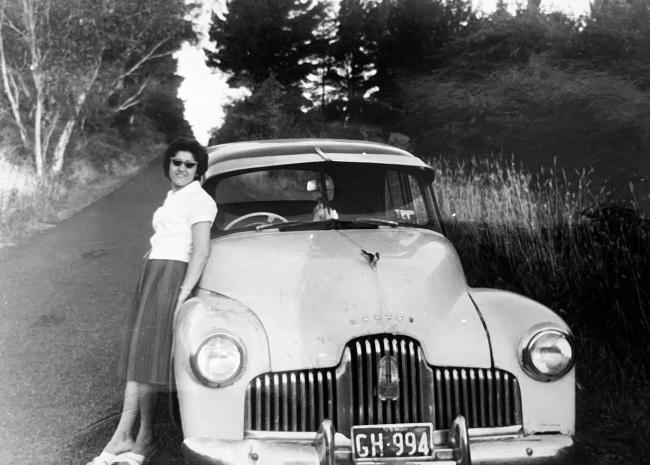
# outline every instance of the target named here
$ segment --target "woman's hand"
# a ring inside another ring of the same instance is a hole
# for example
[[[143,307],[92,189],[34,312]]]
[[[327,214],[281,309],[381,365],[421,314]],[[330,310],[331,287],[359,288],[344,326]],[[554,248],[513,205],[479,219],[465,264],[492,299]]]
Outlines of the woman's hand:
[[[176,310],[177,311],[184,302],[190,297],[191,293],[191,289],[183,287],[181,287],[178,297],[177,301]]]

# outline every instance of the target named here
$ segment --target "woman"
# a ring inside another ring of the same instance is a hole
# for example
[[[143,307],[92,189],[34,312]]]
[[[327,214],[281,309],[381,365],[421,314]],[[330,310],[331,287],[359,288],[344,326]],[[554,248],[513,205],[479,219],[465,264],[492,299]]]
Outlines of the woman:
[[[170,144],[165,153],[163,164],[164,174],[171,180],[171,188],[163,204],[153,215],[154,233],[150,240],[151,248],[139,284],[129,320],[129,328],[121,365],[122,373],[126,380],[122,412],[119,423],[112,437],[100,455],[94,458],[88,465],[108,465],[113,463],[133,465],[140,465],[155,452],[153,436],[153,420],[158,392],[170,384],[170,367],[174,313],[188,297],[200,278],[209,254],[210,228],[218,210],[214,201],[202,188],[198,181],[207,169],[207,152],[198,142],[188,139],[177,139]],[[133,439],[132,432],[138,414],[140,419],[137,436]]]

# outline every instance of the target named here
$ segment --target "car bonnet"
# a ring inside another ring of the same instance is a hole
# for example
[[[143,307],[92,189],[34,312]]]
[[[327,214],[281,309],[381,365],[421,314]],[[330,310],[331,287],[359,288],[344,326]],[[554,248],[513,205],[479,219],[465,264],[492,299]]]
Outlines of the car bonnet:
[[[482,322],[468,294],[468,289],[458,256],[452,246],[442,235],[421,228],[382,228],[368,230],[278,231],[249,232],[230,235],[213,241],[211,255],[200,283],[200,287],[240,301],[256,313],[264,326],[269,342],[271,367],[274,371],[333,366],[339,362],[345,344],[353,338],[368,334],[387,333],[411,336],[419,341],[429,363],[441,366],[462,366],[489,367],[491,362],[489,343]]]

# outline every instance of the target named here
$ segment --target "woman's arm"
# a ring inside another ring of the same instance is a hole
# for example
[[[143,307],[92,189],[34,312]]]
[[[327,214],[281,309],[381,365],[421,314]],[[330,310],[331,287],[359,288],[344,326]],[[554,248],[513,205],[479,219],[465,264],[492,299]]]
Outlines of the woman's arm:
[[[200,278],[208,259],[210,248],[210,234],[211,224],[208,220],[192,224],[192,251],[181,287],[180,293],[178,299],[177,308],[189,297],[192,290],[195,286]]]

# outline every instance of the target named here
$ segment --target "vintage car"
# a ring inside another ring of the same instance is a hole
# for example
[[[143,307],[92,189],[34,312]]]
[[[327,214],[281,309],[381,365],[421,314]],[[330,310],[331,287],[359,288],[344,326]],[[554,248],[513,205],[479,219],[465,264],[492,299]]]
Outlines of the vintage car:
[[[575,400],[574,347],[568,326],[551,310],[523,296],[503,291],[468,287],[458,255],[445,236],[432,185],[435,170],[406,151],[383,144],[357,141],[306,139],[235,143],[213,146],[203,188],[215,198],[219,209],[213,228],[210,257],[193,298],[183,305],[176,320],[174,362],[184,441],[183,450],[186,463],[226,465],[314,465],[442,462],[452,464],[570,463],[574,445]]]

